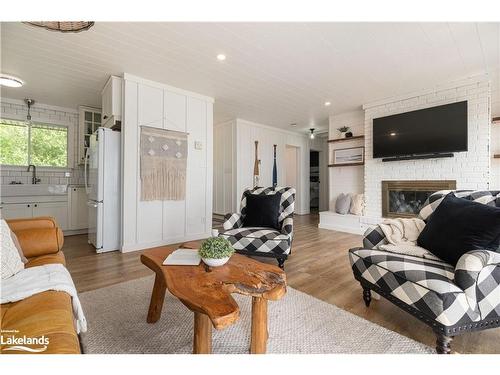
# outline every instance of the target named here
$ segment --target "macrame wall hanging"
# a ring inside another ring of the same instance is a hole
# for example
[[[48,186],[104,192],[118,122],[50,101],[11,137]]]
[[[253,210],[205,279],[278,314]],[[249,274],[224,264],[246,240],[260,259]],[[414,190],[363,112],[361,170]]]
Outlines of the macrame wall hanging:
[[[168,200],[184,200],[186,193],[186,179],[187,157],[188,150],[187,143],[187,133],[165,130],[141,125],[140,154],[141,201]]]

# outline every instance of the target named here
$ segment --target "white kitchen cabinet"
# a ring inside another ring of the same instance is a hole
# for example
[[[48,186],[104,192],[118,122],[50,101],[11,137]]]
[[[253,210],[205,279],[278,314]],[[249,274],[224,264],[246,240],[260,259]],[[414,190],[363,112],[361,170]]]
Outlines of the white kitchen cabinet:
[[[68,229],[73,230],[79,230],[88,228],[88,217],[87,196],[86,192],[85,187],[81,186],[68,186]]]
[[[102,101],[102,122],[104,127],[112,127],[117,121],[121,121],[122,103],[122,78],[115,76],[111,76],[108,80],[101,93]]]
[[[67,201],[42,202],[31,201],[24,203],[2,203],[1,215],[3,219],[28,218],[43,216],[49,216],[55,218],[59,226],[63,230],[68,230],[68,210]]]
[[[97,108],[83,106],[79,106],[79,120],[78,151],[78,155],[77,164],[82,166],[85,162],[86,151],[90,144],[90,137],[98,127],[102,125],[101,110]]]
[[[1,217],[4,219],[8,219],[27,218],[32,217],[32,204],[28,203],[19,203],[15,204],[2,204],[1,213]]]
[[[32,206],[33,210],[32,217],[49,216],[54,218],[62,230],[68,230],[68,215],[67,202],[62,201],[60,202],[50,202],[34,203]]]

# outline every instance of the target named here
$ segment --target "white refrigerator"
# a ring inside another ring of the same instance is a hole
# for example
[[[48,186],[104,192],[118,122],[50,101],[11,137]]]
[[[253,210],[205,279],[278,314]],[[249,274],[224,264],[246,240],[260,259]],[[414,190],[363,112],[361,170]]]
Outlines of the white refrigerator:
[[[120,249],[121,229],[120,208],[121,185],[120,176],[120,155],[121,140],[120,133],[107,128],[99,127],[91,137],[87,155],[88,162],[85,169],[85,182],[88,199],[87,203],[89,212],[88,219],[89,224],[88,235],[88,242],[93,245],[98,253],[113,251]]]

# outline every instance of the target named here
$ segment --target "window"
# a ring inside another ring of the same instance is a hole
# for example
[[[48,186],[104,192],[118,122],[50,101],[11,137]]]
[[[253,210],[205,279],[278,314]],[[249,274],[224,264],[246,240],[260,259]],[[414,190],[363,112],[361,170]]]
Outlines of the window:
[[[13,165],[26,166],[30,164],[45,167],[68,167],[67,149],[68,137],[68,127],[38,123],[33,123],[29,125],[23,121],[19,121],[0,119],[0,164],[5,165]]]

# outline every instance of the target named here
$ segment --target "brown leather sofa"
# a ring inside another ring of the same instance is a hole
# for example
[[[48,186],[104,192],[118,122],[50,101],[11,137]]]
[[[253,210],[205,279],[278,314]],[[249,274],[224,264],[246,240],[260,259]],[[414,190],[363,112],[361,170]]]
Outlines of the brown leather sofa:
[[[81,354],[79,339],[75,329],[71,298],[66,292],[46,291],[17,302],[0,305],[0,325],[3,337],[13,335],[5,331],[16,330],[15,337],[36,337],[45,336],[49,339],[48,349],[42,353],[63,354]],[[17,236],[24,254],[28,261],[25,268],[49,264],[59,263],[65,265],[65,258],[62,249],[64,238],[61,230],[54,219],[50,217],[40,217],[36,218],[7,220],[8,225]],[[0,354],[32,354],[25,351],[4,351],[7,346],[0,344]]]

